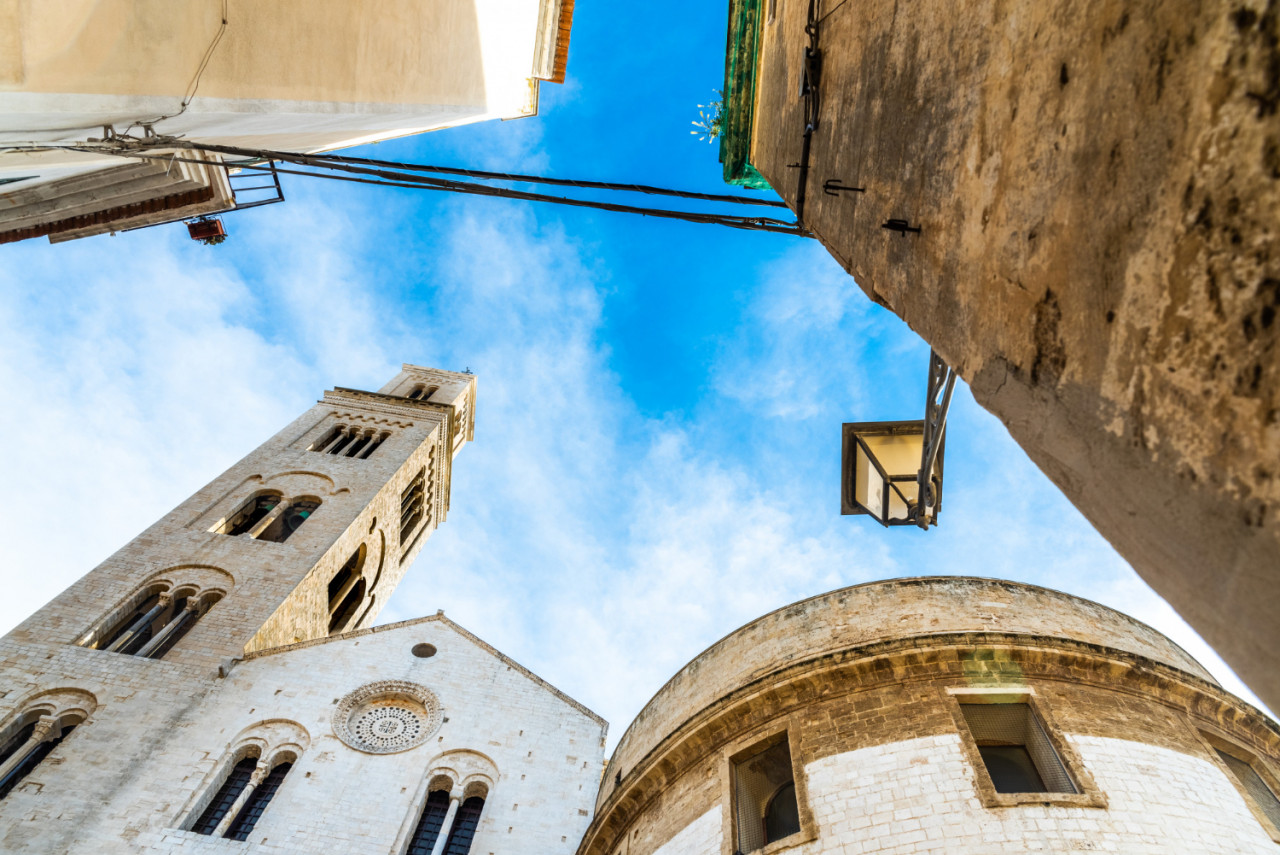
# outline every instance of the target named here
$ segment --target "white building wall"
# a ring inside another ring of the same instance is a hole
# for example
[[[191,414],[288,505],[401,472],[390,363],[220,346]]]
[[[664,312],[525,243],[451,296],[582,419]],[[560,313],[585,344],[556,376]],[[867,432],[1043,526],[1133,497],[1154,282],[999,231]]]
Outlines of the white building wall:
[[[1032,805],[993,809],[983,807],[974,791],[973,770],[964,757],[958,735],[940,735],[849,752],[821,759],[806,767],[811,804],[820,829],[817,841],[796,849],[797,855],[880,853],[887,855],[920,855],[934,853],[1121,852],[1131,855],[1165,855],[1177,852],[1229,855],[1248,853],[1274,855],[1278,846],[1266,835],[1237,792],[1220,770],[1205,761],[1160,747],[1109,738],[1068,736],[1110,803],[1107,809]]]
[[[1031,853],[1108,852],[1141,855],[1192,853],[1199,855],[1275,855],[1278,849],[1221,770],[1205,760],[1160,747],[1111,738],[1067,736],[1110,803],[1106,809],[1028,804],[1007,808],[985,809],[974,790],[974,772],[964,756],[958,735],[941,735],[867,748],[823,758],[805,767],[810,804],[819,830],[816,840],[783,850],[794,855],[987,855]],[[657,850],[655,855],[720,855],[729,826],[724,810],[718,806],[688,825]]]

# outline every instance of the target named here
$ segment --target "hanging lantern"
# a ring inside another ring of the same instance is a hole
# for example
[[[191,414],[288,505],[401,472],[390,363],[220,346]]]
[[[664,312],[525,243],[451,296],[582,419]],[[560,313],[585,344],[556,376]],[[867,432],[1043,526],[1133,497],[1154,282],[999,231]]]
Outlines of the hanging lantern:
[[[955,381],[955,373],[935,353],[931,353],[925,419],[913,421],[847,423],[843,425],[841,513],[845,515],[867,514],[885,526],[914,525],[924,529],[936,524],[941,505],[946,421]]]

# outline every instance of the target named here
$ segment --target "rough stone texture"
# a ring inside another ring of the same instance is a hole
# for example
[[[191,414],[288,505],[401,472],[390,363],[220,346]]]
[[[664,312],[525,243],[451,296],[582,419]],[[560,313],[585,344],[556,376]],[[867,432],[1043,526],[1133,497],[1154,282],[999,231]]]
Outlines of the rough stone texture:
[[[584,830],[603,758],[604,723],[598,717],[442,616],[328,636],[328,582],[351,554],[364,543],[367,588],[354,625],[367,626],[447,510],[452,457],[474,434],[475,380],[469,376],[408,366],[378,394],[335,389],[316,406],[112,556],[0,641],[0,742],[8,739],[17,715],[50,697],[71,697],[89,716],[0,803],[0,851],[7,853],[266,852],[281,855],[402,852],[434,777],[446,774],[457,797],[478,786],[489,791],[471,852],[480,855],[512,849],[542,855],[567,851]],[[142,585],[156,578],[222,590],[225,595],[162,660],[147,659],[78,646],[75,640],[124,607]],[[341,699],[370,684],[420,684],[440,702],[440,724],[424,742],[397,753],[374,754],[349,747],[336,736],[331,719]],[[292,756],[294,764],[247,843],[205,836],[188,831],[245,745]],[[210,532],[258,489],[321,497],[323,505],[283,544]],[[392,434],[366,461],[306,450],[338,423],[376,426]],[[437,466],[426,496],[431,511],[401,545],[400,493],[435,450]],[[440,387],[425,403],[399,397],[423,382]],[[438,648],[429,659],[411,655],[419,642]]]
[[[1207,740],[1217,739],[1250,756],[1272,787],[1279,787],[1280,726],[1213,683],[1185,653],[1150,629],[1096,604],[1032,587],[984,580],[936,578],[887,582],[850,588],[781,609],[729,635],[695,659],[655,696],[622,739],[602,780],[596,813],[578,855],[731,855],[735,848],[730,759],[785,731],[796,777],[802,833],[766,845],[762,855],[793,849],[801,853],[1051,852],[1080,851],[1146,852],[1272,852],[1280,834],[1248,800]],[[996,797],[957,705],[978,698],[1031,703],[1080,791]],[[939,618],[936,629],[918,613]]]
[[[1274,0],[1213,0],[1197,4],[1136,0],[969,0],[921,9],[886,0],[844,3],[822,2],[820,118],[813,140],[803,219],[870,297],[896,312],[969,381],[977,401],[1001,418],[1015,439],[1103,534],[1215,647],[1265,701],[1280,705],[1280,411],[1280,250],[1275,245],[1280,212],[1280,5]],[[766,0],[751,161],[795,208],[802,143],[801,73],[808,2]],[[866,191],[828,196],[821,188],[829,178]],[[906,219],[921,234],[900,234],[881,228],[890,219]]]

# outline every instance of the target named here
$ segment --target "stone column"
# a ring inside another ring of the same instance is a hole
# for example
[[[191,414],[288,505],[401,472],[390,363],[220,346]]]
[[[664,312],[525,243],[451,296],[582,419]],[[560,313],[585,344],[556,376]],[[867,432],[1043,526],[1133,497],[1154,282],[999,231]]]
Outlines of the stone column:
[[[452,825],[460,803],[460,796],[450,794],[450,803],[441,826],[440,832],[432,849],[431,855],[443,855],[444,849],[452,829]]]
[[[118,651],[125,647],[152,621],[173,601],[170,593],[162,593],[159,598],[157,604],[140,618],[135,620],[124,634],[105,650],[113,652]]]
[[[279,503],[265,516],[248,531],[243,533],[253,538],[257,538],[279,517],[288,509],[291,503],[290,501],[282,497]]]
[[[182,612],[174,617],[149,641],[135,655],[146,659],[170,636],[189,620],[195,617],[200,604],[194,596],[188,598],[187,603]]]
[[[258,763],[248,783],[243,789],[211,835],[213,837],[224,837],[256,788],[265,778],[269,772],[269,768],[263,760],[259,759]]]
[[[57,736],[58,731],[55,732],[56,718],[49,716],[42,716],[35,726],[31,735],[26,742],[7,759],[0,767],[0,781],[2,781],[42,743]]]

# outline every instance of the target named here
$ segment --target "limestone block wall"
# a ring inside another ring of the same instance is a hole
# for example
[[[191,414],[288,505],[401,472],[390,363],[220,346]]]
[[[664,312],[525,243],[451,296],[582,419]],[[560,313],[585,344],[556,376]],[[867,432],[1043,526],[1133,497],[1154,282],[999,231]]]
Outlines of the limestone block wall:
[[[0,804],[0,852],[73,853],[92,840],[94,852],[261,852],[276,855],[338,851],[355,855],[403,851],[405,832],[415,824],[433,769],[468,769],[463,752],[494,778],[471,850],[478,855],[512,850],[544,855],[569,851],[586,828],[603,758],[604,721],[441,615],[258,654],[237,665],[226,678],[194,680],[193,668],[65,647],[70,654],[111,658],[117,669],[91,688],[101,702],[95,714]],[[270,722],[298,731],[303,750],[248,841],[238,842],[185,831],[239,735]],[[333,716],[338,700],[365,685],[402,679],[426,686],[440,699],[443,721],[426,742],[401,753],[374,755],[350,747],[335,735]],[[432,643],[438,652],[428,659],[412,655],[414,644]],[[73,659],[61,668],[69,680],[82,670]]]
[[[578,855],[731,855],[737,848],[733,762],[785,734],[792,760],[801,831],[767,844],[761,852],[835,853],[1154,852],[1271,852],[1280,841],[1280,828],[1269,822],[1214,751],[1223,744],[1248,757],[1271,787],[1280,793],[1280,726],[1208,680],[1184,652],[1148,628],[1097,605],[1038,588],[980,580],[935,578],[860,585],[781,609],[730,635],[698,657],[657,694],[619,744],[601,786],[596,813]],[[959,704],[985,702],[1029,704],[1074,783],[1076,792],[996,793]],[[991,625],[993,593],[1003,589],[1017,606],[1000,625]],[[924,621],[912,621],[920,601],[929,603]],[[865,636],[839,627],[864,624]]]
[[[802,218],[865,292],[914,328],[969,382],[976,400],[997,415],[1028,454],[1150,584],[1173,604],[1268,704],[1280,704],[1280,476],[1280,262],[1276,224],[1280,222],[1280,13],[1270,0],[1171,3],[1160,0],[963,0],[909,13],[892,0],[823,5],[817,45],[822,59]],[[810,4],[797,0],[760,0],[761,37],[750,160],[794,209],[799,209],[806,100],[800,97]],[[823,193],[832,179],[864,192]],[[919,232],[885,229],[895,219]]]

